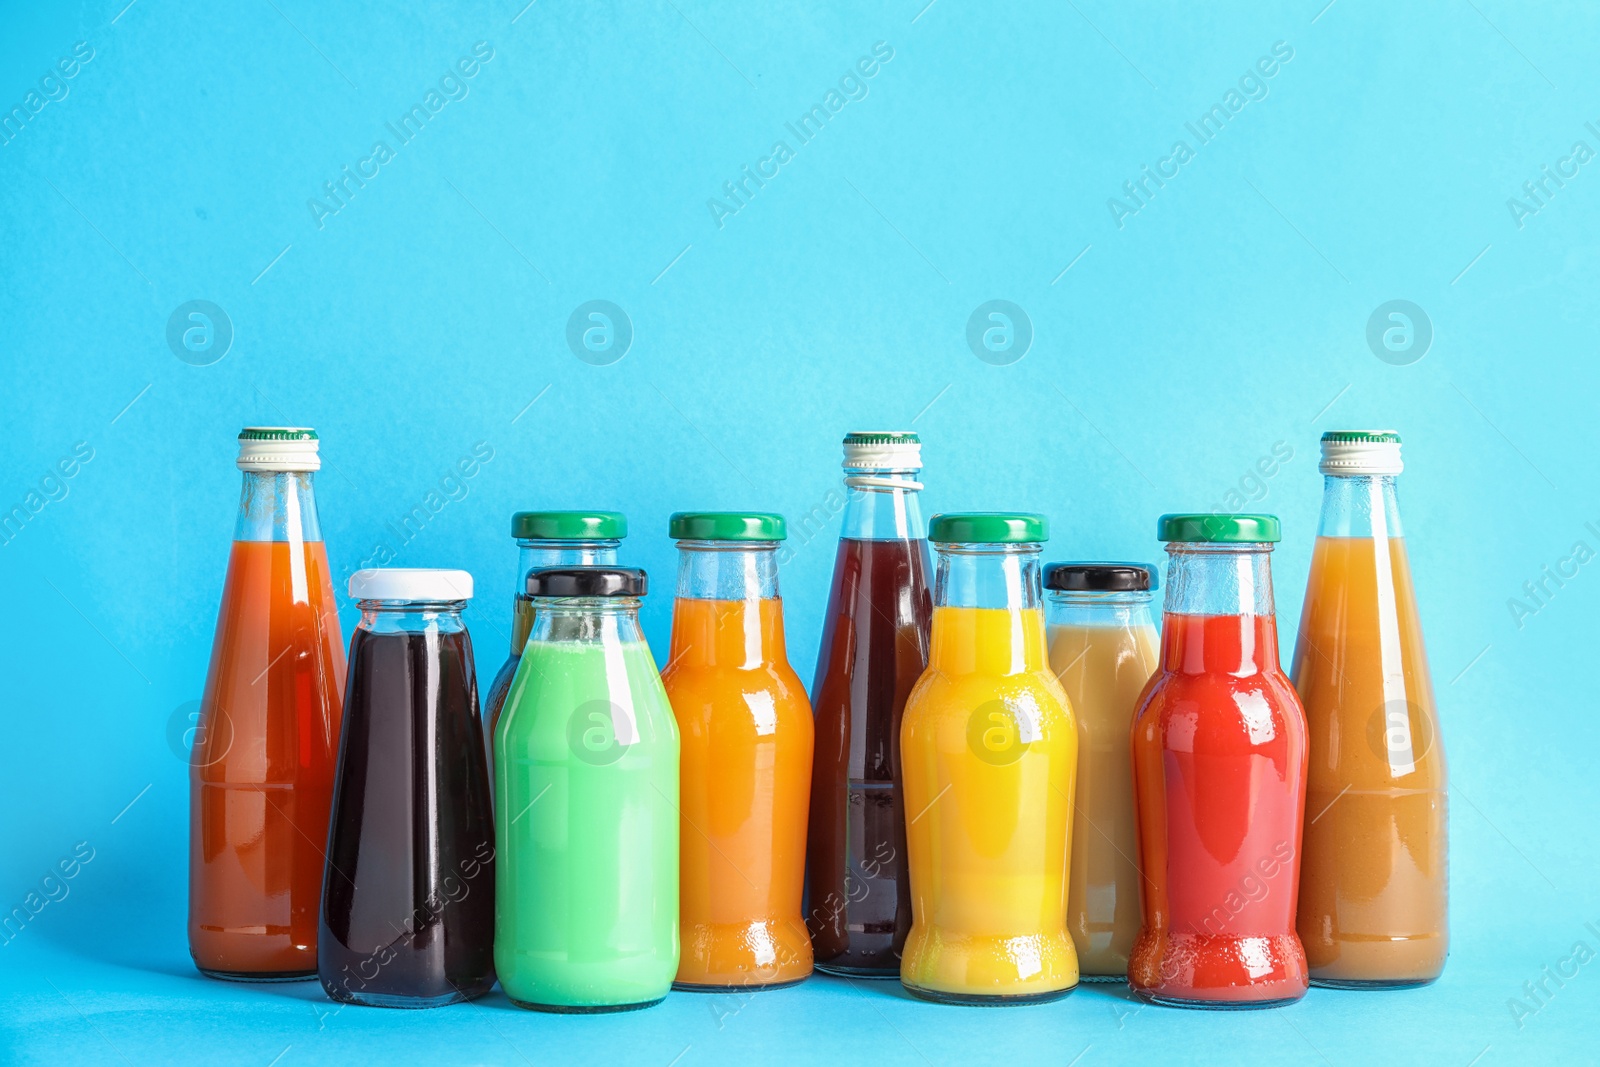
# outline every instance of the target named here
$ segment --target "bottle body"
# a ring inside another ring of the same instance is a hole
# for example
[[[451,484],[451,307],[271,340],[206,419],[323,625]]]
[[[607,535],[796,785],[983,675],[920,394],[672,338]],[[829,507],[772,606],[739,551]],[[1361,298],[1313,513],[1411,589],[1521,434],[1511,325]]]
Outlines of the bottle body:
[[[1049,652],[1051,668],[1064,686],[1076,719],[1079,745],[1067,919],[1084,980],[1122,980],[1128,973],[1128,959],[1141,924],[1141,891],[1130,743],[1133,719],[1142,690],[1159,663],[1159,636],[1149,613],[1149,592],[1076,592],[1049,594]]]
[[[683,948],[675,985],[700,990],[773,988],[801,981],[812,972],[812,949],[801,913],[813,728],[806,692],[786,659],[781,602],[776,587],[775,542],[751,551],[736,542],[681,542],[680,586],[673,614],[671,656],[662,680],[680,731],[680,936]],[[721,584],[702,581],[707,570],[730,568],[749,578]],[[770,568],[772,583],[763,589],[757,574]]]
[[[1305,707],[1310,733],[1310,768],[1298,928],[1306,950],[1313,983],[1340,986],[1420,985],[1439,977],[1448,951],[1447,770],[1405,544],[1399,521],[1392,476],[1331,476],[1326,479],[1322,524],[1313,553],[1292,675]]]
[[[928,550],[917,500],[916,467],[891,465],[907,460],[887,457],[881,466],[854,466],[846,480],[849,491],[812,690],[816,737],[809,812],[807,921],[819,970],[848,976],[897,977],[911,918],[899,741],[905,702],[927,665],[932,611]]]
[[[971,566],[990,546],[940,544],[929,666],[908,699],[902,725],[902,765],[913,923],[903,953],[901,979],[908,991],[929,1000],[973,1004],[1026,1003],[1054,999],[1076,988],[1079,976],[1075,949],[1066,924],[1068,870],[1078,735],[1068,699],[1047,663],[1044,620],[1038,593],[1037,546],[1003,546],[1004,551],[1033,549],[1031,565],[1017,557],[1003,606],[992,607],[950,595],[949,570]]]
[[[1144,920],[1130,959],[1129,982],[1134,991],[1159,1004],[1212,1008],[1270,1007],[1299,999],[1307,989],[1306,960],[1294,927],[1306,778],[1306,726],[1294,689],[1279,667],[1266,547],[1259,544],[1172,544],[1160,668],[1147,685],[1135,718],[1132,739]]]
[[[464,601],[418,602],[362,600],[363,619],[351,637],[349,676],[328,846],[318,953],[320,981],[332,1000],[383,1007],[429,1007],[476,998],[493,987],[494,865],[493,824],[470,638],[460,616]]]
[[[243,980],[280,980],[312,977],[316,974],[318,913],[345,678],[345,657],[325,550],[317,521],[311,471],[247,471],[191,760],[188,944],[197,967],[209,976]]]
[[[496,890],[495,965],[503,989],[518,1006],[561,1012],[599,1012],[644,1007],[665,998],[678,967],[678,733],[655,663],[638,627],[636,599],[539,600],[532,630],[495,734]]]

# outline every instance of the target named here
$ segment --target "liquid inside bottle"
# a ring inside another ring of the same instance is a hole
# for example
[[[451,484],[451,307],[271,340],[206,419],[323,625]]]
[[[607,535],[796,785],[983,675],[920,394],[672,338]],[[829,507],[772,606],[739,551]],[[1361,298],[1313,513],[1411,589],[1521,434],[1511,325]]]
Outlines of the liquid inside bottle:
[[[1140,696],[1159,660],[1159,637],[1148,608],[1156,583],[1154,569],[1140,563],[1061,563],[1045,569],[1048,608],[1050,664],[1068,694],[1078,727],[1079,752],[1067,916],[1085,981],[1125,980],[1129,956],[1141,924],[1141,894],[1130,743],[1133,719]]]
[[[319,463],[316,432],[304,428],[248,427],[238,435],[243,488],[191,760],[188,938],[191,954],[199,970],[212,977],[251,981],[299,980],[316,976],[318,912],[345,677],[344,649],[312,485]]]
[[[319,943],[319,976],[333,1000],[379,1007],[426,1008],[472,999],[493,988],[494,852],[488,769],[481,733],[471,641],[460,615],[472,593],[472,578],[464,571],[389,569],[357,572],[350,580],[350,595],[361,603],[362,620],[352,636],[339,765],[328,844]]]
[[[932,607],[927,546],[919,505],[920,444],[914,433],[850,433],[844,440],[847,498],[813,687],[816,739],[811,789],[808,852],[809,893],[806,910],[818,970],[847,976],[898,977],[903,946],[911,924],[899,742],[904,703],[927,664]]]
[[[1421,985],[1439,977],[1448,951],[1447,769],[1396,495],[1396,480],[1401,469],[1399,436],[1388,432],[1334,432],[1323,436],[1324,500],[1294,657],[1293,677],[1304,704],[1310,732],[1310,769],[1298,925],[1315,985],[1350,987]]]
[[[1296,693],[1279,666],[1269,556],[1280,526],[1274,516],[1169,515],[1161,517],[1160,537],[1171,544],[1160,665],[1143,692],[1132,735],[1144,920],[1129,961],[1129,984],[1134,991],[1154,1003],[1193,1008],[1264,1008],[1297,1001],[1307,990],[1306,956],[1294,928],[1305,801],[1307,726]]]
[[[929,666],[906,702],[901,741],[913,923],[903,953],[901,981],[918,998],[958,1004],[1023,1004],[1057,999],[1079,984],[1078,960],[1066,921],[1068,868],[1078,745],[1076,726],[1066,693],[1048,666],[1038,556],[1047,529],[1040,515],[935,515],[929,530],[938,554]]]
[[[639,599],[646,589],[643,570],[583,567],[539,570],[528,577],[527,592],[536,601],[532,630],[495,734],[496,884],[495,966],[502,987],[515,1005],[553,1012],[607,1012],[646,1007],[666,997],[679,966],[679,736],[670,705],[638,622]]]

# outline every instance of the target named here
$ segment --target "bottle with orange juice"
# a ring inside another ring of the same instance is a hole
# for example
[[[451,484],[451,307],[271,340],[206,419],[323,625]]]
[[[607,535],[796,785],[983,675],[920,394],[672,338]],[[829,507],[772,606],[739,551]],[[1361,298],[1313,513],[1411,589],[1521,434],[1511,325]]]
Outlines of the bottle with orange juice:
[[[1048,662],[1039,558],[1047,521],[1035,514],[964,513],[934,516],[928,533],[937,553],[929,664],[906,703],[901,730],[901,753],[913,919],[902,957],[901,981],[913,995],[938,1002],[985,1005],[1050,1001],[1069,993],[1079,982],[1078,956],[1067,923],[1068,875],[1079,737],[1069,699]]]
[[[807,816],[813,746],[813,720],[806,692],[787,660],[776,553],[787,532],[781,515],[701,512],[673,514],[668,530],[681,552],[669,661],[661,675],[681,734],[680,793],[680,921],[682,952],[675,988],[693,990],[760,989],[791,985],[812,974],[814,954],[801,911],[805,872]]]
[[[1297,927],[1315,984],[1342,988],[1423,985],[1439,977],[1448,951],[1447,782],[1445,758],[1397,502],[1395,481],[1402,469],[1399,435],[1385,431],[1329,432],[1322,437],[1323,505],[1294,656],[1293,679],[1304,704],[1310,732],[1308,793]]]

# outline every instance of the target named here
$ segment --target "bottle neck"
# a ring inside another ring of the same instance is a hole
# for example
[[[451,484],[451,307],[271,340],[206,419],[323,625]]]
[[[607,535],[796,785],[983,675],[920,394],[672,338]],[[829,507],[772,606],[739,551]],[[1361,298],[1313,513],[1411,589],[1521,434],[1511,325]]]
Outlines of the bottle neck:
[[[641,643],[643,639],[638,617],[640,599],[633,597],[578,597],[574,598],[532,598],[531,642],[602,644]]]
[[[750,669],[787,660],[778,583],[776,542],[679,541],[680,557],[676,599],[674,607],[669,665]]]
[[[1123,629],[1145,627],[1154,628],[1150,607],[1153,595],[1148,591],[1103,592],[1051,591],[1046,593],[1048,600],[1049,620],[1052,626],[1101,627]]]
[[[438,633],[443,634],[465,632],[465,625],[461,615],[468,603],[464,600],[446,601],[411,601],[363,600],[358,603],[361,614],[359,629],[378,634]]]
[[[308,471],[292,472],[245,471],[234,537],[235,541],[268,542],[316,542],[322,540],[313,487],[313,473]]]
[[[1188,674],[1224,673],[1239,676],[1278,670],[1279,664],[1270,564],[1271,544],[1197,543],[1170,543],[1164,624],[1162,630],[1163,668],[1170,672]]]
[[[1396,489],[1397,477],[1390,475],[1326,475],[1324,479],[1324,495],[1318,530],[1318,537],[1373,538],[1382,539],[1403,537],[1398,506]]]
[[[535,570],[556,567],[598,565],[607,566],[616,565],[620,539],[568,540],[519,539],[516,587],[514,591],[513,622],[510,644],[512,656],[519,656],[530,635],[533,615],[532,601],[524,595],[527,575]]]
[[[948,674],[1015,674],[1044,670],[1047,659],[1038,543],[1004,545],[937,544],[938,555],[929,666]]]
[[[920,468],[885,468],[851,468],[845,478],[847,497],[841,536],[852,540],[915,540],[923,538],[926,528],[922,520],[919,501]]]

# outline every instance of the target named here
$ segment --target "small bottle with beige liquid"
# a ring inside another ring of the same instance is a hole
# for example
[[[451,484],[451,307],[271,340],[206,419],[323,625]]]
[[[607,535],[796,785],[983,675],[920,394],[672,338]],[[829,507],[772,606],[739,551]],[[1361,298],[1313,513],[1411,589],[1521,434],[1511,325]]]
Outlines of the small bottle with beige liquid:
[[[1076,711],[1079,740],[1078,788],[1073,822],[1067,921],[1077,949],[1083,981],[1120,981],[1127,977],[1129,955],[1141,925],[1140,873],[1129,733],[1140,694],[1159,662],[1159,639],[1149,606],[1158,583],[1154,569],[1144,564],[1071,562],[1048,565],[1044,579],[1048,600],[1049,661]]]

